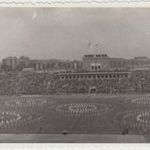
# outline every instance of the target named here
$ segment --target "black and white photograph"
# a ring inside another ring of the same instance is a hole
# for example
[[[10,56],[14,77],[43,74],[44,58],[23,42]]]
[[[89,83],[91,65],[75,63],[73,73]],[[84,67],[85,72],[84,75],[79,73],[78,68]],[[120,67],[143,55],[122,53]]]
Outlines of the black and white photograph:
[[[0,7],[0,143],[150,143],[150,18],[150,8],[104,7],[71,7],[67,8],[59,7]]]

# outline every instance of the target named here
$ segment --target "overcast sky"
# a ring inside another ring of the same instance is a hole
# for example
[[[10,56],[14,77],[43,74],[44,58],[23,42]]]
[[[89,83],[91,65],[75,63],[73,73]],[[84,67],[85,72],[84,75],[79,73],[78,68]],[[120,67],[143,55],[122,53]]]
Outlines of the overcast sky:
[[[150,9],[146,8],[140,9],[142,8],[0,8],[0,60],[4,57],[11,56],[19,56],[23,55],[28,56],[32,58],[37,58],[46,59],[50,58],[67,59],[80,59],[85,54],[98,53],[106,53],[110,56],[115,57],[123,57],[146,56],[150,57]]]

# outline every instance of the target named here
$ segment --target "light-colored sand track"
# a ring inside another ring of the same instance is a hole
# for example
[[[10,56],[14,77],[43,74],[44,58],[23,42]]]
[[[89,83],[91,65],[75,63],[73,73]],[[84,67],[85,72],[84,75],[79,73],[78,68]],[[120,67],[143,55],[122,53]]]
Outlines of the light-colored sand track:
[[[144,136],[140,135],[131,135],[109,134],[69,134],[66,136],[67,135],[57,134],[0,134],[0,142],[5,143],[43,143],[145,143],[150,141],[148,140],[146,140]],[[87,144],[87,149],[91,149],[89,147],[89,144]],[[111,146],[111,148],[113,144],[108,144],[107,146]],[[46,149],[44,144],[42,150],[45,149]],[[60,147],[60,144],[58,144],[59,146],[58,150]],[[106,144],[104,148],[104,149],[106,148]],[[10,146],[7,148],[10,149]],[[116,148],[114,147],[114,149],[118,149]],[[147,146],[147,148],[146,150],[149,148]],[[69,145],[72,146],[72,145],[73,144]],[[116,145],[117,144],[113,145],[116,146]],[[71,146],[70,149],[72,149]],[[10,144],[6,144],[8,145]],[[84,147],[83,149],[85,149]],[[113,149],[112,147],[111,149]],[[92,150],[92,147],[91,148]]]

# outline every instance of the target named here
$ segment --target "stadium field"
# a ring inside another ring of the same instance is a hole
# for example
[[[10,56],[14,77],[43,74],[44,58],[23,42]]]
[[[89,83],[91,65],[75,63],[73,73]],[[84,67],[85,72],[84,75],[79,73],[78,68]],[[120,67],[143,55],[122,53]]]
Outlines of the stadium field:
[[[114,134],[114,135],[118,134],[123,135],[127,134],[134,135],[146,135],[150,133],[150,95],[147,94],[143,95],[137,94],[139,95],[106,95],[100,94],[84,95],[80,94],[76,95],[75,94],[71,95],[63,95],[41,96],[2,96],[0,98],[0,133],[3,134],[7,133],[12,134],[16,133],[27,134],[37,134],[35,133],[44,134],[95,134],[108,135]]]

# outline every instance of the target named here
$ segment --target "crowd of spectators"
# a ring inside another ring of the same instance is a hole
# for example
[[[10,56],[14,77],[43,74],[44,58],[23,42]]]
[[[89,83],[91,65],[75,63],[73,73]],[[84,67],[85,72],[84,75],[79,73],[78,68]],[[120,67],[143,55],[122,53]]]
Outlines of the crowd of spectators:
[[[139,92],[146,93],[150,92],[150,73],[148,74],[139,73],[137,74],[133,74],[130,78],[112,79],[90,79],[92,80],[82,79],[62,80],[58,78],[59,77],[54,74],[44,73],[31,72],[27,73],[11,73],[13,72],[9,73],[0,74],[0,95],[21,95],[28,94],[26,95],[37,94],[47,94],[76,93],[93,93],[91,92],[100,93],[130,93]]]
[[[80,81],[76,79],[72,80],[65,80],[59,81],[59,84],[57,84],[57,92],[70,93],[93,93],[91,92],[98,93],[126,93],[131,92],[130,83],[128,79],[120,79],[122,80],[116,79],[107,79],[99,80],[101,79],[85,80],[80,80]]]
[[[0,95],[12,95],[33,94],[51,94],[56,93],[55,86],[55,76],[47,74],[48,73],[37,73],[34,72],[30,73],[9,73],[1,74],[0,77]]]

